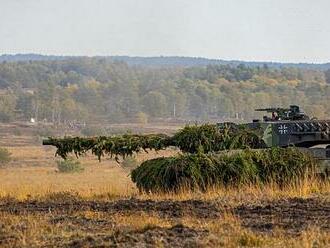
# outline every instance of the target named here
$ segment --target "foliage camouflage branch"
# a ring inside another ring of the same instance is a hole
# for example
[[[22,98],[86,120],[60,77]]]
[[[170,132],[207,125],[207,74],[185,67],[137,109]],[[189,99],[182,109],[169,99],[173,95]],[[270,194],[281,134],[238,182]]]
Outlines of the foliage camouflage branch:
[[[97,156],[99,160],[105,155],[118,159],[118,155],[124,157],[133,155],[133,153],[138,153],[142,151],[142,150],[147,152],[147,149],[160,150],[165,148],[171,145],[169,136],[162,134],[140,135],[134,135],[124,134],[126,135],[108,137],[104,136],[88,138],[86,137],[75,137],[53,138],[49,138],[42,143],[45,145],[52,145],[57,148],[56,155],[58,155],[65,159],[69,153],[74,153],[77,157],[82,155],[91,150],[93,154]]]
[[[262,140],[256,133],[243,129],[236,129],[227,127],[221,129],[215,125],[209,124],[199,125],[187,126],[179,131],[172,137],[162,134],[138,135],[124,134],[126,135],[108,137],[104,136],[90,138],[78,137],[50,138],[42,143],[45,145],[52,145],[58,148],[56,154],[65,159],[69,153],[73,153],[78,157],[90,150],[100,159],[105,155],[118,159],[118,156],[126,157],[142,151],[153,150],[161,150],[171,146],[177,146],[182,152],[189,153],[196,153],[200,152],[205,153],[213,152],[230,149],[259,148],[265,147]]]

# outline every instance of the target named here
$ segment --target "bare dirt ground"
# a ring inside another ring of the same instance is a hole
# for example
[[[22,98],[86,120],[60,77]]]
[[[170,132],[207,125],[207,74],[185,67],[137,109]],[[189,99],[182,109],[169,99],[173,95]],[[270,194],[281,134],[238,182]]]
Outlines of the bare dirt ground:
[[[252,205],[242,205],[234,209],[234,213],[242,220],[242,225],[249,228],[257,232],[268,232],[273,231],[276,227],[286,231],[291,234],[298,234],[309,227],[314,225],[321,229],[330,232],[330,195],[328,195],[327,199],[322,197],[306,198],[291,198],[274,201],[265,202],[264,204]]]
[[[76,196],[68,194],[55,194],[43,199],[19,201],[11,198],[1,198],[0,203],[0,216],[29,216],[33,219],[40,215],[48,224],[48,228],[54,230],[60,227],[68,233],[74,232],[75,235],[60,237],[56,235],[50,235],[47,240],[43,240],[43,245],[50,246],[86,247],[97,246],[143,247],[148,246],[153,247],[159,244],[166,246],[185,247],[216,246],[221,243],[221,239],[207,227],[190,223],[191,221],[205,223],[212,222],[221,226],[225,225],[224,221],[228,213],[241,222],[242,227],[248,229],[253,233],[270,235],[277,230],[281,230],[282,234],[291,237],[300,236],[314,226],[319,232],[329,235],[330,231],[330,203],[329,199],[317,197],[303,199],[299,198],[293,198],[270,201],[255,205],[248,205],[244,204],[234,207],[219,205],[220,198],[211,201],[193,200],[178,201],[172,200],[143,200],[135,198],[109,201],[83,200]],[[19,238],[12,234],[5,231],[8,227],[2,224],[0,238],[0,244],[9,244]],[[140,228],[136,228],[136,224],[125,221],[125,215],[127,219],[137,218],[142,222],[151,217],[158,219],[158,225],[148,223]],[[13,228],[29,228],[29,225],[23,223],[19,226]]]
[[[0,170],[0,247],[222,247],[330,247],[330,183],[308,182],[296,187],[281,189],[271,187],[257,188],[253,186],[237,189],[215,189],[207,193],[185,192],[175,195],[151,195],[139,193],[129,178],[129,170],[123,168],[113,160],[104,159],[101,163],[89,155],[80,160],[86,170],[81,173],[65,174],[57,172],[54,149],[41,146],[37,141],[39,137],[25,136],[16,136],[11,133],[1,136],[1,147],[7,147],[12,154],[13,161]],[[169,156],[177,151],[162,151],[158,153],[141,154],[136,159],[140,162],[152,157]]]
[[[59,194],[43,200],[31,200],[19,201],[9,198],[0,199],[0,212],[23,215],[26,214],[54,213],[67,216],[67,215],[81,211],[86,211],[103,212],[109,214],[121,214],[125,215],[134,214],[151,214],[156,215],[160,218],[178,220],[185,217],[193,217],[199,219],[213,219],[218,218],[227,213],[231,213],[240,219],[244,227],[248,227],[257,232],[269,232],[277,228],[279,228],[291,234],[298,234],[313,225],[318,226],[321,230],[330,231],[330,198],[326,199],[318,197],[302,199],[303,198],[291,198],[274,201],[270,201],[255,205],[243,204],[236,207],[222,206],[217,203],[220,199],[216,199],[212,201],[192,200],[179,201],[169,200],[163,200],[157,201],[132,198],[123,200],[109,201],[90,201],[80,199],[73,195],[63,195]]]

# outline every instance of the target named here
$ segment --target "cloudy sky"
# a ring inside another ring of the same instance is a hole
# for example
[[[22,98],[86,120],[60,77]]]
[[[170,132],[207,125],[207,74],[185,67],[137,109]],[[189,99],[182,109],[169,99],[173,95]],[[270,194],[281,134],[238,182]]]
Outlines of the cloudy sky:
[[[0,54],[31,53],[36,53],[62,55],[111,55],[156,56],[165,55],[196,56],[212,58],[263,61],[304,62],[330,62],[330,0],[169,0],[0,0]]]

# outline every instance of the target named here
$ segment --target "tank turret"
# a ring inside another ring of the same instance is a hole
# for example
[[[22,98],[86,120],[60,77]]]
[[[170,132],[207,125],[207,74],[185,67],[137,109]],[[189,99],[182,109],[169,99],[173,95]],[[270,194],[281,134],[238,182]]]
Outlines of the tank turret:
[[[254,110],[256,111],[264,111],[268,113],[272,113],[272,115],[271,117],[265,116],[263,118],[264,121],[273,121],[290,120],[294,121],[295,120],[308,120],[310,119],[308,115],[307,115],[302,111],[301,111],[299,106],[295,105],[290,105],[290,107],[288,108],[264,108]]]

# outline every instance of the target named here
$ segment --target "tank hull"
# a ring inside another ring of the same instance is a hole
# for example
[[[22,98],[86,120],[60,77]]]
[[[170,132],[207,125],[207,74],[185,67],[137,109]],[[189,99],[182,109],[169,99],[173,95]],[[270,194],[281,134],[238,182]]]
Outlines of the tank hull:
[[[330,120],[322,120],[308,121],[302,120],[304,121],[285,121],[263,122],[256,122],[244,124],[247,128],[254,130],[260,134],[265,143],[267,147],[277,147],[275,146],[284,147],[290,146],[303,147],[308,148],[317,145],[326,144],[330,144]]]

